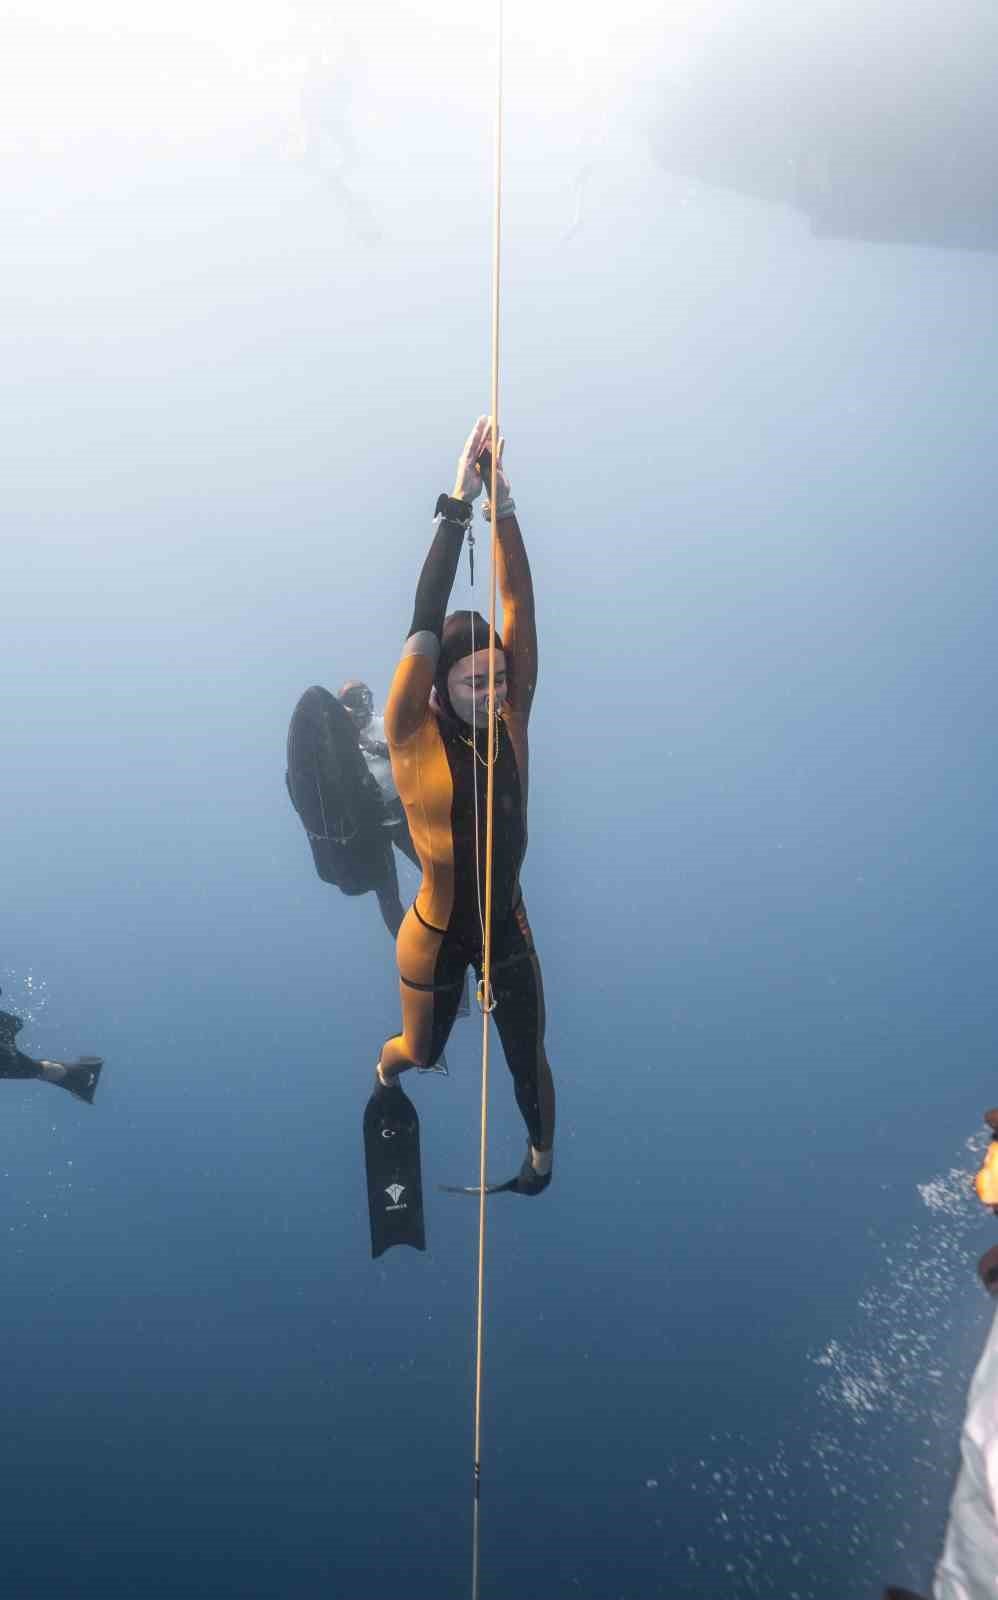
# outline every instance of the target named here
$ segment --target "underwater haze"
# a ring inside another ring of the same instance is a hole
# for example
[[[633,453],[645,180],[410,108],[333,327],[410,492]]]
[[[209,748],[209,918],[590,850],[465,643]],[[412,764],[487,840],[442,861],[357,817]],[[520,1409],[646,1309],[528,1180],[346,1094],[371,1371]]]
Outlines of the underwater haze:
[[[625,0],[608,16],[507,2],[501,425],[536,594],[541,671],[532,722],[530,843],[522,881],[546,984],[549,1055],[560,1101],[554,1183],[540,1198],[489,1201],[482,1460],[481,1600],[875,1600],[887,1581],[928,1592],[952,1489],[966,1388],[992,1313],[973,1271],[997,1224],[971,1197],[983,1108],[998,1101],[995,862],[996,253],[814,234],[799,210],[667,169],[659,116],[684,33],[706,10]],[[480,1020],[458,1020],[440,1074],[406,1080],[421,1121],[427,1249],[371,1257],[360,1125],[380,1044],[400,1023],[394,954],[372,894],[350,899],[319,879],[284,785],[287,722],[304,687],[364,677],[383,706],[442,492],[474,418],[489,409],[494,17],[454,3],[369,4],[344,18],[317,4],[13,4],[0,20],[3,406],[2,1005],[25,1020],[18,1044],[35,1058],[104,1057],[94,1106],[33,1080],[0,1082],[3,1594],[11,1599],[458,1600],[470,1593],[477,1206],[437,1189],[477,1179]],[[522,1159],[522,1128],[497,1043],[492,1068],[489,1173],[505,1179]],[[452,604],[487,610],[482,522],[474,590],[462,560]]]

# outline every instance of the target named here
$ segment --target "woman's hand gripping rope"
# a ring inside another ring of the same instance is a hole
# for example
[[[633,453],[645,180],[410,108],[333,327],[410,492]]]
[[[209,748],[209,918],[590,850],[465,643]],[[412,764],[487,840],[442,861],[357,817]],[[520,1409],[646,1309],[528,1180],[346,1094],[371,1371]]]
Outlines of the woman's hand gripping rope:
[[[466,441],[457,465],[453,497],[472,504],[482,491],[483,479],[478,463],[483,450],[487,446],[490,430],[490,418],[480,415]]]
[[[503,456],[505,444],[504,436],[500,435],[498,445],[498,455],[496,477],[496,493],[498,508],[498,520],[513,515],[516,509],[509,480],[503,468]],[[483,517],[486,522],[491,522],[491,508],[488,497],[491,493],[491,460],[488,443],[480,461],[480,469],[486,485],[486,500],[483,504]]]
[[[491,492],[491,449],[492,428],[491,417],[480,415],[469,435],[459,459],[455,478],[454,497],[473,503],[484,488],[487,496],[482,513],[487,521],[492,518],[488,498]],[[504,436],[499,435],[496,486],[499,518],[510,515],[516,510],[509,480],[503,468]]]

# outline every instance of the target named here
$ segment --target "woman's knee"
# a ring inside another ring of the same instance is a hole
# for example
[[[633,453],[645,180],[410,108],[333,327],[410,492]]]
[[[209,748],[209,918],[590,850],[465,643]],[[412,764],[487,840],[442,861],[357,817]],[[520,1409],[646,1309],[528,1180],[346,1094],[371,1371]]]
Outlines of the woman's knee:
[[[430,1043],[408,1033],[404,1032],[389,1039],[382,1048],[381,1060],[388,1060],[394,1067],[403,1064],[415,1067],[425,1067],[433,1064]]]
[[[413,1041],[407,1041],[406,1048],[408,1057],[414,1066],[418,1068],[424,1068],[433,1065],[432,1052],[429,1046],[422,1046],[418,1043]]]

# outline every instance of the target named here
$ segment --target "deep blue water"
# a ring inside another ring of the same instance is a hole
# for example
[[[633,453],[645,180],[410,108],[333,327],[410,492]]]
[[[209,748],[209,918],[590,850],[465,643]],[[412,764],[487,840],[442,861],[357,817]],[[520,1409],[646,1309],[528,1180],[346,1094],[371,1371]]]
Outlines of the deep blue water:
[[[523,883],[545,975],[559,1118],[555,1185],[534,1205],[504,1196],[489,1211],[482,1571],[485,1597],[868,1600],[886,1580],[927,1588],[946,1517],[965,1388],[991,1312],[972,1271],[995,1228],[968,1195],[980,1110],[996,1100],[994,627],[994,257],[812,240],[785,211],[681,184],[610,146],[581,235],[560,243],[513,125],[503,359],[507,460],[534,569],[543,663],[532,736],[531,843]],[[391,950],[372,897],[349,901],[318,881],[284,790],[284,734],[300,689],[363,674],[382,701],[407,624],[434,501],[487,394],[488,216],[440,241],[434,195],[467,180],[469,149],[441,151],[436,177],[420,167],[409,210],[367,181],[384,237],[372,247],[313,174],[220,145],[141,161],[108,141],[89,167],[35,153],[7,194],[8,277],[19,307],[2,332],[10,386],[3,548],[3,990],[35,1055],[100,1052],[108,1063],[92,1110],[41,1084],[4,1083],[1,1129],[4,1589],[17,1599],[462,1597],[469,1589],[476,1208],[435,1189],[475,1178],[478,1022],[456,1024],[448,1079],[418,1079],[429,1250],[370,1260],[359,1126],[378,1046],[398,1022]],[[523,1138],[499,1053],[493,1075],[490,1166],[502,1177],[519,1163]]]

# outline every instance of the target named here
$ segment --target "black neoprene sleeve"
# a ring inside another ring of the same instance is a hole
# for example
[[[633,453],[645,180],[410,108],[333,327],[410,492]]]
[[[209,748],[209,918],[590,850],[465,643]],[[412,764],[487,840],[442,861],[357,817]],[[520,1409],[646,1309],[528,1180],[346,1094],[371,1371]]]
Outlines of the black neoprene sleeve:
[[[423,566],[417,586],[413,616],[408,636],[424,630],[441,637],[447,604],[454,582],[465,530],[461,525],[441,519]]]

